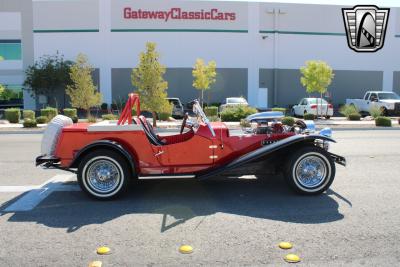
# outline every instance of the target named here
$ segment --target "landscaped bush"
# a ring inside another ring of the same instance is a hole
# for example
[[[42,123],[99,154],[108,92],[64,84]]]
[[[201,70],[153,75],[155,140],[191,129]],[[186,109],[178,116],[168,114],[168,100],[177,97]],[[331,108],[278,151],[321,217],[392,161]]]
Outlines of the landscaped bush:
[[[113,114],[104,114],[106,115],[102,115],[102,119],[105,120],[117,120],[118,118],[118,116]]]
[[[10,108],[5,110],[5,119],[9,121],[11,123],[19,123],[20,118],[21,114],[20,113],[20,109],[18,108]]]
[[[48,118],[45,116],[40,116],[36,118],[36,122],[40,124],[43,124],[48,123]]]
[[[97,118],[93,116],[89,116],[88,118],[88,122],[90,123],[94,123],[97,122]]]
[[[37,127],[37,123],[35,119],[31,119],[27,118],[28,119],[24,119],[23,126],[25,128],[33,128]]]
[[[317,117],[315,115],[310,113],[306,113],[305,115],[304,113],[304,120],[313,120]]]
[[[226,107],[221,113],[221,120],[224,121],[235,121],[239,122],[240,120],[245,118],[250,115],[256,113],[257,111],[256,109],[248,106],[238,105],[239,106],[230,107]]]
[[[79,120],[78,116],[74,116],[70,119],[72,119],[73,123],[77,123]]]
[[[383,115],[382,114],[382,112],[380,108],[376,106],[372,106],[369,111],[370,115],[375,119],[379,116]]]
[[[359,121],[361,117],[362,116],[358,113],[353,113],[355,114],[349,114],[348,116],[348,120],[353,121]]]
[[[375,119],[375,125],[378,126],[390,127],[392,126],[391,119],[389,117],[379,116]]]
[[[158,119],[163,121],[167,121],[171,115],[171,113],[163,112],[161,112],[156,115],[158,115]]]
[[[293,126],[295,122],[295,118],[291,117],[286,117],[282,118],[282,124],[290,126]]]
[[[208,106],[210,107],[206,107],[205,106],[204,111],[206,115],[206,116],[210,117],[214,116],[218,116],[218,107],[214,106]]]
[[[58,112],[56,108],[47,107],[47,108],[39,110],[41,111],[41,116],[46,116],[48,119],[48,121],[52,120],[54,117],[58,115]]]
[[[136,107],[135,107],[133,108],[132,109],[131,115],[133,116],[136,116],[137,115],[136,112]]]
[[[286,108],[276,107],[275,107],[270,110],[274,111],[281,112],[284,114],[286,113]]]
[[[77,109],[73,108],[67,108],[63,109],[63,111],[64,115],[71,118],[72,119],[73,117],[77,117]]]
[[[217,116],[209,116],[208,118],[210,122],[216,122],[220,121],[220,118]]]
[[[35,112],[32,110],[23,110],[23,117],[24,121],[26,119],[30,119],[34,120],[35,118]]]
[[[352,118],[356,118],[356,116],[354,115],[358,114],[360,116],[358,109],[353,105],[344,105],[340,107],[339,112],[350,120],[353,120],[351,119],[350,119],[350,115],[353,115]]]
[[[112,103],[111,105],[111,109],[114,110],[118,110],[118,107],[116,103]]]

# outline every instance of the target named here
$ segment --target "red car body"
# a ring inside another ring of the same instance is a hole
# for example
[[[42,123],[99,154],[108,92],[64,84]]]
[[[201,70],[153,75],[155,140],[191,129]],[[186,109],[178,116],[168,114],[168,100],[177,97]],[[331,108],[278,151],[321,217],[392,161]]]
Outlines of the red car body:
[[[83,190],[98,198],[102,198],[101,186],[106,187],[108,179],[113,175],[118,178],[111,183],[118,189],[126,177],[143,179],[158,178],[199,178],[208,177],[226,170],[265,160],[266,158],[278,160],[281,167],[297,159],[289,155],[297,150],[302,151],[299,156],[311,153],[309,157],[310,162],[292,168],[299,168],[301,176],[299,181],[308,181],[312,172],[318,181],[324,174],[330,181],[317,190],[305,188],[313,193],[319,193],[325,190],[333,180],[334,174],[334,162],[345,165],[344,158],[326,151],[326,142],[333,142],[329,137],[299,130],[297,126],[289,127],[277,122],[265,127],[264,131],[257,131],[238,134],[232,134],[223,122],[209,122],[198,103],[196,104],[198,117],[197,123],[189,123],[186,115],[179,134],[163,135],[157,135],[151,126],[143,116],[131,117],[131,110],[136,104],[136,114],[140,114],[140,103],[137,95],[131,94],[118,122],[78,123],[63,126],[56,137],[45,132],[43,142],[47,139],[53,139],[55,147],[51,152],[45,152],[36,159],[36,164],[49,168],[57,168],[77,172]],[[98,158],[100,162],[91,172],[90,167]],[[94,188],[86,188],[89,183],[93,183]],[[107,193],[104,198],[110,197],[115,194]],[[96,190],[95,186],[99,186],[100,194]],[[289,176],[297,176],[293,171]],[[182,130],[188,128],[186,132]]]

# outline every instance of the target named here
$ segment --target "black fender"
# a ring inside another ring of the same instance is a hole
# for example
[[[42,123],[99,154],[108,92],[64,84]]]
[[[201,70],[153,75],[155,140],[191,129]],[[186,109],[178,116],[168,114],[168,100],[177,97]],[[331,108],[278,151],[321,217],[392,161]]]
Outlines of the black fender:
[[[201,179],[216,175],[228,170],[242,166],[245,164],[257,161],[273,153],[288,147],[302,143],[307,144],[314,144],[314,140],[320,140],[332,142],[336,142],[334,139],[324,136],[317,134],[302,135],[298,134],[300,135],[295,135],[264,146],[256,150],[250,152],[236,159],[225,165],[203,171],[196,174],[196,178],[200,178]]]
[[[135,164],[134,159],[132,156],[122,145],[115,141],[109,140],[99,140],[94,142],[93,142],[84,147],[76,154],[69,167],[70,168],[78,168],[80,160],[82,159],[84,155],[95,149],[104,148],[116,151],[126,158],[126,159],[132,170],[134,174],[137,173],[135,169]]]

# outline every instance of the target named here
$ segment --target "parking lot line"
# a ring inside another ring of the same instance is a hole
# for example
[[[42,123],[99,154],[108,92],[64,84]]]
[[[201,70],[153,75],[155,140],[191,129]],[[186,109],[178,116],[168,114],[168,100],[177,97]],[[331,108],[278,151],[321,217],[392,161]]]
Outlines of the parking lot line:
[[[57,175],[47,181],[41,185],[37,186],[0,186],[0,192],[27,192],[26,194],[3,210],[6,212],[28,211],[33,209],[42,201],[54,191],[80,191],[78,185],[74,184],[65,184],[66,182],[70,182],[74,180],[74,175],[67,174],[69,175]],[[7,189],[12,191],[6,191]]]

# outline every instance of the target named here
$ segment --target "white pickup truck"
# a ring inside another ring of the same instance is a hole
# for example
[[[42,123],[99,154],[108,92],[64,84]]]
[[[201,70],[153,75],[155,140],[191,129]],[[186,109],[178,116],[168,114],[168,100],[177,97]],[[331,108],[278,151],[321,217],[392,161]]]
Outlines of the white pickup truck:
[[[365,94],[363,99],[346,99],[346,105],[354,105],[358,109],[360,113],[369,113],[371,107],[375,106],[381,109],[383,115],[396,115],[400,114],[400,98],[397,94],[393,92],[381,91],[367,91]]]

